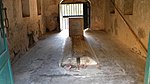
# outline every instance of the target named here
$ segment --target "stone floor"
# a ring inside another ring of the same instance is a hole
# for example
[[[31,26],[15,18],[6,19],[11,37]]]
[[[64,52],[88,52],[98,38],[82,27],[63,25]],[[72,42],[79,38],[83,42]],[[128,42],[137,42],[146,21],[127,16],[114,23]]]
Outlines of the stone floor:
[[[91,48],[93,54],[96,58],[95,61],[99,62],[99,67],[93,67],[80,70],[74,71],[67,70],[61,67],[62,60],[63,60],[67,51],[65,51],[68,39],[68,34],[65,32],[68,30],[66,30],[60,33],[53,33],[46,36],[40,41],[29,51],[16,62],[12,65],[15,83],[16,84],[143,84],[145,62],[146,61],[142,59],[137,55],[130,51],[130,49],[123,44],[118,40],[111,36],[107,35],[107,33],[102,31],[86,31],[85,36],[85,38],[88,44]]]

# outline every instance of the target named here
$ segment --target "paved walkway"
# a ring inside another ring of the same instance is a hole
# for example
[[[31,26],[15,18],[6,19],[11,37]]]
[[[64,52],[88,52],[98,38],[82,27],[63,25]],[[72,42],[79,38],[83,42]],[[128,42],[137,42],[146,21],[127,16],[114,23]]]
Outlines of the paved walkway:
[[[145,61],[143,60],[137,55],[133,53],[124,45],[114,38],[106,34],[105,32],[101,31],[87,31],[85,35],[85,37],[89,45],[92,49],[100,65],[98,68],[89,68],[79,71],[72,73],[72,72],[61,67],[60,66],[62,60],[64,56],[64,50],[67,44],[66,44],[68,36],[66,32],[64,31],[60,33],[55,33],[51,34],[44,39],[40,41],[29,51],[24,55],[12,66],[14,75],[15,84],[143,84],[143,80],[144,72]]]

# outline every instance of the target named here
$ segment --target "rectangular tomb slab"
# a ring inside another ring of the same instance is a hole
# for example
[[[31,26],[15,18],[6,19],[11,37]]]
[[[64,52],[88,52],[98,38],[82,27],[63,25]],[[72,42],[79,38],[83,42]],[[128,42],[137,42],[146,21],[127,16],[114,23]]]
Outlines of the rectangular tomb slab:
[[[69,36],[71,37],[80,36],[78,37],[83,37],[83,31],[84,25],[83,18],[81,17],[76,17],[74,18],[69,18]]]

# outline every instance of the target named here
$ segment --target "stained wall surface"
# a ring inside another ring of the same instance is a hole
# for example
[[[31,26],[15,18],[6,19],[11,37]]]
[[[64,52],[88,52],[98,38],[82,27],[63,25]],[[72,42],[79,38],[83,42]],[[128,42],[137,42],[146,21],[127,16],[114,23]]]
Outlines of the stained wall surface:
[[[96,30],[104,30],[104,21],[105,7],[105,0],[90,0],[91,4],[91,29]]]
[[[114,5],[115,3],[115,13],[110,13],[110,10],[112,6],[109,5],[112,4],[111,0],[106,0],[105,20],[105,29],[106,31],[120,39],[123,43],[130,47],[130,49],[134,52],[139,54],[145,57],[146,57],[148,44],[148,39],[150,26],[149,22],[150,14],[150,9],[149,11],[150,5],[150,1],[148,0],[133,0],[132,2],[127,0],[115,0]],[[125,13],[129,13],[131,11],[132,14],[127,14]],[[133,4],[133,8],[131,8],[132,6]]]
[[[30,47],[36,42],[38,41],[39,35],[40,37],[43,33],[44,35],[45,30],[42,23],[41,16],[42,15],[38,15],[37,10],[37,3],[36,1],[38,0],[29,0],[29,4],[28,4],[29,6],[29,9],[27,9],[28,7],[24,7],[26,8],[25,9],[25,10],[29,11],[29,16],[25,17],[23,16],[22,11],[23,13],[22,6],[23,8],[22,1],[25,1],[23,0],[3,0],[4,6],[5,7],[7,8],[7,15],[9,22],[9,26],[7,33],[8,43],[10,51],[11,57],[12,59],[16,56],[20,54],[22,54],[26,52],[29,48]],[[27,4],[26,2],[24,5],[27,6]]]
[[[41,12],[43,12],[42,19],[44,23],[44,27],[49,31],[52,31],[58,29],[59,25],[59,16],[58,18],[59,14],[59,0],[42,0],[43,4],[42,2],[43,11]]]

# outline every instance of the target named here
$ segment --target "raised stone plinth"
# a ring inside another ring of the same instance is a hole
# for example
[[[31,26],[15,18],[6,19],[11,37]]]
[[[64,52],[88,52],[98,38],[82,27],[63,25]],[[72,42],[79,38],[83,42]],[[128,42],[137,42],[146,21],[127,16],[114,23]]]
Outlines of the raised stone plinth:
[[[86,40],[81,38],[76,38],[72,37],[72,38],[69,37],[66,41],[64,48],[64,52],[62,61],[61,62],[61,66],[68,70],[76,70],[88,68],[90,66],[95,66],[95,69],[97,65],[98,67],[98,63],[99,63],[97,59],[94,54],[94,53],[91,49],[91,48]]]

